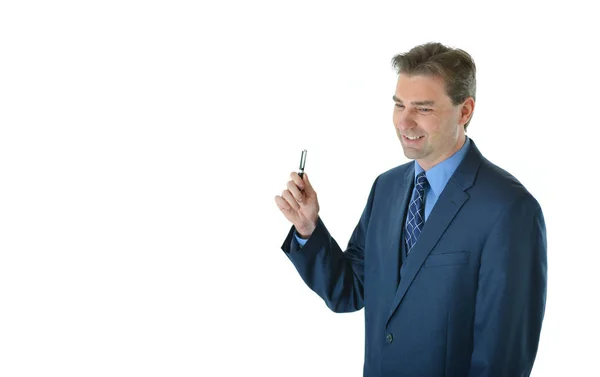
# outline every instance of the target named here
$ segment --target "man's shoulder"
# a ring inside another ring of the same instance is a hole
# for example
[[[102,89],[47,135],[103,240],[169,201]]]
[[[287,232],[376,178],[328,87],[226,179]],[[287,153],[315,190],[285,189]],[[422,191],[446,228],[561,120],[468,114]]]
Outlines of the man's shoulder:
[[[483,158],[477,177],[474,189],[484,191],[490,199],[500,201],[509,204],[519,200],[523,200],[538,203],[534,197],[528,190],[523,183],[512,174],[506,170],[488,160]]]
[[[386,183],[393,182],[393,184],[398,184],[399,180],[403,181],[408,178],[407,175],[410,172],[414,172],[414,161],[409,161],[409,162],[399,165],[384,172],[380,174],[377,178],[378,182]]]

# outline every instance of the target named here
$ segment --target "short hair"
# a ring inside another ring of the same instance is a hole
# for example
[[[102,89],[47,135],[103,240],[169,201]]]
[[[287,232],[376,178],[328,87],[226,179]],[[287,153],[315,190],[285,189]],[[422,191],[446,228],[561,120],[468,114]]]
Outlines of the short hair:
[[[432,42],[416,46],[406,53],[393,56],[392,63],[398,74],[402,73],[410,76],[414,75],[439,76],[444,80],[446,93],[451,99],[453,106],[457,106],[471,96],[475,101],[476,87],[476,67],[474,61],[470,55],[462,49],[452,48],[436,42]],[[465,131],[472,118],[464,125]]]

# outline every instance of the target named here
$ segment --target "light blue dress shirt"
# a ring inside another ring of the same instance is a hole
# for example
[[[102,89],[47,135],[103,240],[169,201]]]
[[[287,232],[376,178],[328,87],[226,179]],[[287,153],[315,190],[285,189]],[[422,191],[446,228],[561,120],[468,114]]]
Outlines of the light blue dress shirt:
[[[470,141],[468,137],[461,148],[453,155],[430,169],[426,173],[426,177],[429,183],[429,187],[426,189],[425,210],[425,219],[426,221],[439,197],[447,184],[450,178],[463,160],[469,147]],[[425,170],[415,161],[415,175],[414,182],[416,186],[416,176]]]
[[[448,182],[450,178],[463,160],[469,148],[470,142],[469,138],[467,136],[466,140],[462,147],[452,156],[431,168],[426,173],[426,177],[429,183],[429,187],[426,189],[425,210],[425,219],[426,221],[438,199]],[[425,170],[415,160],[414,163],[415,167],[414,178],[414,182],[416,185],[416,176]],[[300,238],[295,231],[294,235],[301,247],[309,240]]]

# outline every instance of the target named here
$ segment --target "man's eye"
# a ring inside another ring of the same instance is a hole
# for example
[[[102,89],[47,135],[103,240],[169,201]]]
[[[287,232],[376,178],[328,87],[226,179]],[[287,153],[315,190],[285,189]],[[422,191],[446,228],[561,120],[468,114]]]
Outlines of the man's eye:
[[[432,111],[432,109],[424,108],[419,108],[418,110],[422,112],[428,112]]]
[[[404,108],[404,105],[398,104],[396,102],[395,107],[400,108]]]

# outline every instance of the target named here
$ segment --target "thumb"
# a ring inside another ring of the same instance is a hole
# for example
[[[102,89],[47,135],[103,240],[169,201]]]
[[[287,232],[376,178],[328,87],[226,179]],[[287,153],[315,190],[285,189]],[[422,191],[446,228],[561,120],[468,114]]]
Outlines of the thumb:
[[[315,192],[309,180],[308,176],[305,171],[303,175],[303,182],[305,186],[304,191],[308,194],[314,194]]]

